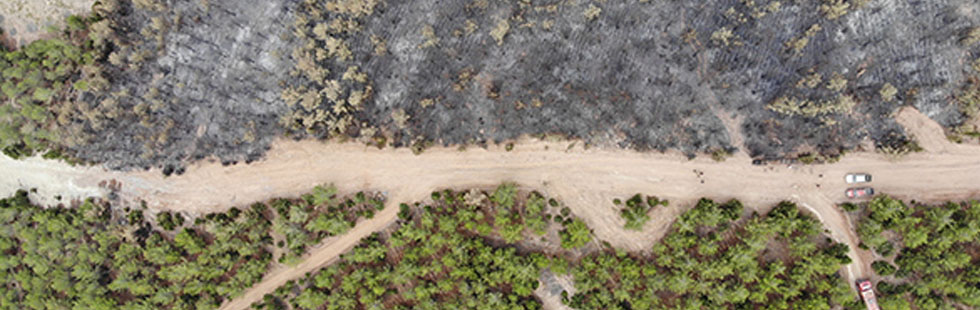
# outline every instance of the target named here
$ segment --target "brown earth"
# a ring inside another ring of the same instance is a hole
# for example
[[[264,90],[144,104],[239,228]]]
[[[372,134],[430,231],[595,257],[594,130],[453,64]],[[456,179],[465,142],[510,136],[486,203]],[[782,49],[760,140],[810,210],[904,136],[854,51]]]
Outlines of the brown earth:
[[[704,157],[690,160],[679,154],[640,153],[626,150],[569,148],[568,142],[519,141],[509,153],[502,145],[481,149],[431,148],[416,156],[406,149],[378,149],[357,144],[283,141],[278,143],[264,160],[247,165],[224,167],[217,163],[203,163],[190,167],[184,175],[164,178],[158,171],[134,172],[110,172],[97,168],[75,168],[53,161],[0,159],[0,170],[7,172],[0,185],[5,195],[19,188],[39,187],[35,200],[49,204],[57,203],[51,197],[56,194],[84,197],[108,192],[98,182],[115,179],[123,183],[118,195],[124,200],[144,199],[152,209],[183,211],[196,214],[219,211],[235,206],[282,196],[297,196],[318,184],[335,183],[341,191],[374,190],[388,193],[390,206],[373,219],[362,222],[344,236],[328,239],[297,266],[272,270],[262,281],[223,309],[243,309],[288,280],[298,278],[336,259],[362,238],[395,222],[396,203],[425,200],[434,189],[492,186],[508,180],[559,198],[592,227],[597,237],[623,249],[645,251],[664,234],[675,217],[702,196],[723,201],[734,197],[763,212],[783,199],[794,201],[820,219],[836,240],[849,244],[854,262],[846,268],[848,280],[871,277],[869,252],[857,251],[857,236],[845,216],[834,205],[845,200],[843,176],[849,172],[873,173],[875,190],[901,198],[922,201],[955,200],[980,197],[980,146],[950,144],[939,126],[913,109],[903,109],[896,116],[919,140],[926,151],[899,157],[868,153],[849,153],[839,163],[822,165],[753,166],[746,154],[737,154],[721,163]],[[658,195],[671,201],[671,207],[654,209],[651,222],[640,232],[626,231],[611,200],[635,193]]]

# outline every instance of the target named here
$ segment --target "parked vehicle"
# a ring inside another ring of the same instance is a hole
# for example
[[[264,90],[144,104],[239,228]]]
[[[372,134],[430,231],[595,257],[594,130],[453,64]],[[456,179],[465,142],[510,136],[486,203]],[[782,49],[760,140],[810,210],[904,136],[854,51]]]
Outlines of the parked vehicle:
[[[845,195],[849,198],[861,198],[873,196],[874,192],[873,188],[867,187],[862,187],[858,188],[849,188],[845,191]]]
[[[853,173],[845,175],[845,179],[846,183],[850,184],[857,183],[864,183],[871,182],[872,178],[870,174],[864,173]]]
[[[858,282],[858,284],[861,296],[865,303],[867,309],[870,310],[880,310],[880,309],[877,303],[875,294],[873,290],[873,286],[871,282],[867,280]]]

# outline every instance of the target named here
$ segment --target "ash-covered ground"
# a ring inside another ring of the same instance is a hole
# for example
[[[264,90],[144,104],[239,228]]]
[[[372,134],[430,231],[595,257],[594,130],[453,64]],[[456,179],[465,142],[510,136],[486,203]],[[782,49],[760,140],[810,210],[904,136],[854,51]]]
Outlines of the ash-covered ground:
[[[364,31],[387,39],[390,55],[372,58],[366,70],[375,82],[378,95],[365,111],[372,123],[383,124],[401,134],[400,143],[408,143],[416,136],[449,144],[506,140],[525,134],[557,133],[598,143],[612,142],[641,149],[678,148],[688,153],[731,147],[729,134],[711,108],[717,100],[697,72],[696,48],[684,42],[682,36],[687,28],[674,12],[640,3],[604,4],[596,16],[587,16],[588,5],[567,5],[562,1],[541,2],[537,7],[497,1],[415,1],[381,6]],[[410,116],[404,129],[390,122],[392,111],[403,110]],[[430,27],[435,35],[424,34]]]
[[[559,133],[600,143],[610,141],[641,149],[677,148],[688,153],[731,147],[729,134],[712,111],[716,108],[744,116],[742,129],[748,151],[755,156],[781,156],[805,145],[830,154],[855,146],[866,135],[885,144],[903,131],[889,115],[899,106],[909,103],[947,127],[964,121],[952,98],[962,83],[978,48],[960,43],[965,31],[978,24],[978,3],[973,1],[872,1],[832,19],[819,1],[595,1],[533,1],[534,6],[502,1],[428,1],[393,2],[380,6],[365,27],[365,34],[387,38],[390,55],[370,58],[366,70],[376,83],[377,99],[365,110],[372,124],[391,124],[391,112],[402,108],[410,117],[400,142],[406,143],[416,134],[445,143],[509,139],[521,134]],[[815,113],[793,116],[772,111],[766,107],[781,97],[810,101]],[[850,97],[849,108],[837,110],[819,102]],[[886,102],[879,93],[887,82],[898,92]],[[506,23],[506,34],[495,39],[494,32]]]
[[[234,1],[145,1],[158,5],[149,8],[127,1],[118,1],[108,15],[116,37],[108,45],[108,55],[104,69],[111,85],[108,91],[81,94],[82,101],[104,114],[115,113],[107,117],[86,141],[73,147],[76,155],[89,161],[104,163],[113,168],[138,168],[163,167],[166,173],[181,170],[187,161],[213,156],[225,162],[248,161],[261,157],[272,141],[283,133],[277,119],[287,110],[279,98],[280,85],[293,65],[290,58],[278,56],[289,52],[294,3],[286,1],[238,0]]]
[[[526,134],[558,134],[599,144],[613,144],[636,149],[678,149],[689,154],[736,148],[718,113],[740,116],[744,145],[752,156],[779,157],[804,149],[833,155],[869,137],[884,146],[902,142],[907,138],[889,114],[902,105],[912,105],[945,126],[954,127],[965,119],[954,99],[972,72],[969,64],[980,55],[977,43],[967,43],[964,36],[980,23],[980,4],[971,0],[778,1],[748,0],[677,1],[558,1],[423,0],[405,1],[336,0],[319,2],[329,20],[307,22],[308,27],[338,19],[357,32],[339,36],[352,54],[347,60],[317,56],[318,65],[338,76],[352,66],[367,76],[368,96],[352,113],[354,126],[342,132],[356,136],[379,129],[401,147],[422,140],[445,144],[499,142]],[[112,91],[128,91],[118,103],[149,117],[119,117],[98,129],[92,142],[71,148],[79,157],[119,168],[160,166],[179,167],[188,161],[213,155],[227,162],[257,159],[273,139],[287,132],[304,136],[303,131],[284,127],[283,117],[302,107],[284,103],[279,93],[304,78],[289,74],[295,61],[289,52],[302,41],[293,37],[296,1],[211,1],[159,1],[164,9],[146,10],[122,0],[117,31],[128,32],[133,45],[156,50],[139,66],[112,66]],[[166,23],[159,32],[140,33],[155,17]],[[102,102],[108,94],[87,94],[89,102]],[[329,110],[335,101],[323,99],[319,109]],[[337,8],[357,7],[359,16]]]

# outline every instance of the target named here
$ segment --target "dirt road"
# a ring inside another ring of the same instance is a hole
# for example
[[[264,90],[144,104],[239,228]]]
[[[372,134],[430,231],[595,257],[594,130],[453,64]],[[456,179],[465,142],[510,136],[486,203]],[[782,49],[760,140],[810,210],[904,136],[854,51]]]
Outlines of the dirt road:
[[[849,245],[854,263],[845,270],[850,280],[870,276],[870,253],[855,251],[858,238],[834,204],[845,200],[843,176],[850,171],[874,173],[874,186],[878,191],[902,198],[923,201],[980,197],[980,147],[949,144],[934,123],[914,110],[904,110],[896,117],[920,138],[931,137],[924,145],[927,151],[895,159],[872,153],[852,153],[836,164],[801,166],[752,166],[747,156],[740,154],[721,163],[705,158],[690,160],[675,154],[653,154],[611,149],[568,148],[568,143],[549,143],[538,141],[521,141],[509,152],[500,147],[459,151],[455,148],[432,148],[417,156],[406,149],[377,149],[349,143],[279,142],[264,160],[247,165],[224,167],[215,163],[205,163],[190,167],[184,175],[165,178],[157,171],[122,173],[90,168],[75,168],[51,161],[0,159],[0,170],[7,172],[0,186],[0,194],[7,194],[17,188],[36,187],[43,189],[36,196],[49,203],[55,200],[39,196],[59,194],[87,196],[106,191],[97,186],[100,181],[114,179],[123,182],[118,194],[124,199],[145,199],[151,208],[199,213],[216,211],[274,197],[300,195],[319,183],[334,182],[341,191],[375,190],[388,192],[391,203],[424,200],[432,190],[449,187],[460,188],[494,185],[504,181],[512,181],[560,199],[593,228],[597,237],[619,247],[639,251],[646,250],[664,234],[672,220],[701,196],[721,200],[736,198],[744,202],[746,206],[765,210],[781,200],[789,199],[812,211],[831,232],[832,237]],[[347,235],[326,242],[310,254],[308,259],[294,268],[274,270],[258,285],[225,309],[241,309],[287,280],[299,277],[334,259],[364,236],[389,225],[394,219],[395,208],[390,207],[376,218],[360,224]],[[671,200],[671,208],[657,208],[652,215],[654,220],[641,232],[626,231],[611,200],[633,193],[654,194]]]

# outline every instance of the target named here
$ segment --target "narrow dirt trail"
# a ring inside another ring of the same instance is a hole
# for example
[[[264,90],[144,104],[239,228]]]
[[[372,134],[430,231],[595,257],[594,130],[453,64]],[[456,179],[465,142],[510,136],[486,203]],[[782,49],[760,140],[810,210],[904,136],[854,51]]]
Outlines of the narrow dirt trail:
[[[360,221],[349,231],[343,235],[326,239],[320,244],[309,250],[300,263],[294,266],[277,268],[268,271],[265,277],[258,283],[249,288],[238,297],[222,305],[221,309],[247,309],[254,303],[259,301],[268,293],[272,292],[289,281],[337,261],[340,255],[352,249],[364,238],[384,229],[394,223],[397,219],[398,205],[404,199],[394,196],[387,201],[385,209],[375,215],[372,219]]]
[[[738,154],[721,163],[704,157],[691,160],[677,154],[653,154],[614,149],[568,148],[568,142],[519,141],[510,153],[500,146],[459,151],[455,148],[432,148],[417,156],[406,149],[376,149],[357,144],[283,141],[277,144],[262,162],[228,167],[215,163],[203,163],[190,167],[184,175],[165,178],[158,171],[138,172],[108,172],[95,168],[76,168],[52,161],[0,159],[0,170],[6,173],[0,184],[0,194],[8,194],[19,188],[37,187],[42,189],[34,198],[46,203],[56,203],[50,195],[63,194],[77,198],[107,193],[98,182],[115,179],[123,184],[117,195],[127,201],[145,200],[150,208],[198,213],[212,212],[277,197],[298,195],[321,183],[334,183],[341,191],[374,190],[387,192],[391,203],[425,200],[431,191],[443,188],[491,187],[507,180],[560,199],[593,228],[597,237],[621,248],[637,251],[649,249],[665,232],[674,218],[701,197],[723,200],[737,198],[747,206],[763,211],[788,198],[813,212],[831,232],[833,238],[850,246],[853,263],[845,270],[849,280],[870,277],[870,255],[857,250],[857,236],[835,204],[845,200],[843,176],[849,172],[871,172],[876,190],[902,198],[923,201],[957,200],[980,196],[980,146],[951,145],[934,122],[912,109],[900,111],[897,119],[922,141],[927,151],[896,158],[870,153],[852,153],[836,164],[801,166],[753,166],[746,155]],[[395,208],[390,206],[374,219],[358,224],[349,234],[326,241],[296,267],[271,271],[263,281],[224,309],[241,309],[289,279],[297,278],[335,259],[362,238],[393,223]],[[671,207],[654,209],[651,222],[640,232],[626,231],[611,200],[637,193],[653,194],[671,200]]]

